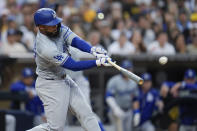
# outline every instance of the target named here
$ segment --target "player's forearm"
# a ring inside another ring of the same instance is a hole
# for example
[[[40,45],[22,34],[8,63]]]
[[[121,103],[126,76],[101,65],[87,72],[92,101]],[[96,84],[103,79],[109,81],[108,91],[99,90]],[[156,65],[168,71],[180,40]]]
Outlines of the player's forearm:
[[[111,109],[119,108],[119,106],[116,102],[114,98],[115,97],[109,96],[106,98],[106,102]]]
[[[181,81],[181,88],[184,89],[191,89],[189,90],[194,89],[197,87],[197,83],[190,84],[185,82],[184,80],[182,83]]]
[[[133,104],[133,110],[138,110],[139,108],[139,102],[138,101],[134,101]]]
[[[164,86],[163,84],[160,91],[160,95],[164,98],[166,98],[168,94],[169,90],[169,87],[164,84]]]
[[[159,111],[162,112],[164,105],[162,101],[160,100],[156,102],[156,105]]]
[[[71,45],[72,46],[81,50],[82,51],[89,53],[91,52],[91,48],[92,48],[87,42],[83,40],[78,37],[74,37],[76,38],[73,38]]]
[[[62,67],[69,69],[73,71],[78,71],[88,69],[94,67],[96,67],[97,66],[96,61],[97,60],[91,60],[81,61],[77,61],[73,60],[70,56],[66,61],[66,62],[62,64]]]
[[[179,88],[181,87],[181,82],[179,82],[172,87],[170,92],[172,93],[174,97],[177,97]]]

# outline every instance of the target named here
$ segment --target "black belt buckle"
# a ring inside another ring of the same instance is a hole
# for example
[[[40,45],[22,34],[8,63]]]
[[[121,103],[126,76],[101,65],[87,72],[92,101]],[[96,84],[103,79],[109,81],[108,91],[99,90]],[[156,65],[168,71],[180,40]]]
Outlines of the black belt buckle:
[[[50,78],[44,78],[47,80],[54,80],[56,79]]]
[[[60,79],[65,79],[66,78],[66,74],[65,74],[61,76]],[[56,80],[53,78],[44,78],[47,80]]]

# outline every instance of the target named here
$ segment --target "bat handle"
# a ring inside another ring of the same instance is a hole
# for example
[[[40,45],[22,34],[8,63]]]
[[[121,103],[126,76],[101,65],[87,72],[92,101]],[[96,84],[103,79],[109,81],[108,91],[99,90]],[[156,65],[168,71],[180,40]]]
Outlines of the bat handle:
[[[121,67],[116,64],[110,60],[108,60],[108,64],[109,63],[116,68],[116,69],[121,70]]]

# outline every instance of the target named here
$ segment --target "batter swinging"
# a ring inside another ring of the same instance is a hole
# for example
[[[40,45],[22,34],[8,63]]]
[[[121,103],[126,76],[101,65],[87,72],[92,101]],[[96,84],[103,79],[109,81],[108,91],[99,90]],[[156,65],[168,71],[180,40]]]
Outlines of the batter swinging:
[[[72,110],[80,121],[82,127],[87,131],[101,131],[97,120],[89,105],[85,99],[84,95],[78,87],[76,83],[67,75],[66,76],[65,68],[76,71],[87,69],[98,66],[107,66],[111,65],[106,61],[111,58],[106,56],[106,51],[101,48],[92,47],[85,41],[81,39],[66,26],[61,24],[62,19],[56,16],[56,12],[51,9],[47,8],[40,8],[34,15],[34,21],[39,30],[36,37],[34,52],[35,50],[35,59],[37,67],[36,72],[38,76],[36,82],[36,90],[38,95],[44,104],[44,108],[47,120],[47,123],[40,125],[29,130],[30,131],[63,131],[66,119],[67,111],[69,107]],[[92,54],[98,58],[97,60],[77,61],[73,60],[69,54],[68,47],[71,46]]]

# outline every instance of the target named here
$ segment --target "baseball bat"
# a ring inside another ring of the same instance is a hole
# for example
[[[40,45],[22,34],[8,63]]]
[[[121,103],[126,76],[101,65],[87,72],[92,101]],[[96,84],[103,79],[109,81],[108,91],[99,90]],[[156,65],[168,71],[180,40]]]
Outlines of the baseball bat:
[[[117,131],[123,131],[123,123],[121,119],[122,118],[115,118],[116,120],[116,125],[117,123],[116,127],[117,125],[116,129],[117,127]]]
[[[143,80],[143,79],[131,72],[121,67],[115,63],[110,60],[107,61],[111,64],[111,65],[117,69],[122,73],[128,77],[129,78],[135,81],[137,84],[142,85],[144,81]]]

